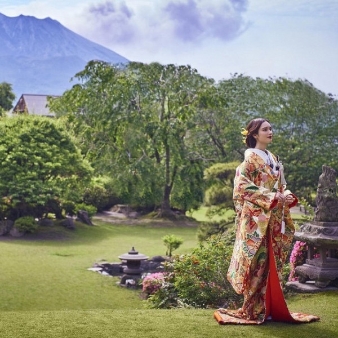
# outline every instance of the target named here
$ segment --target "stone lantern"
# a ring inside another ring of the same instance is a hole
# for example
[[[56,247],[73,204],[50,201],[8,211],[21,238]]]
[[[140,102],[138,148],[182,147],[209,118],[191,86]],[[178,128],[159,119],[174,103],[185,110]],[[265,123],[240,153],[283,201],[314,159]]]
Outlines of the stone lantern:
[[[136,251],[133,246],[132,249],[127,253],[118,256],[119,259],[126,262],[126,266],[123,270],[124,275],[122,277],[120,283],[120,285],[125,286],[135,286],[140,278],[141,278],[141,274],[143,270],[141,267],[141,262],[148,259],[148,257],[143,254],[142,254],[137,251]]]
[[[302,290],[306,290],[306,283],[312,281],[314,285],[313,291],[319,290],[330,286],[338,280],[338,261],[336,254],[338,247],[338,204],[336,176],[336,171],[328,166],[323,165],[323,171],[319,178],[316,200],[316,208],[314,220],[306,223],[301,226],[300,231],[295,233],[295,239],[306,242],[308,246],[308,256],[305,264],[296,267],[296,275],[298,275],[299,281],[298,289]],[[314,255],[314,248],[319,252],[319,258]]]

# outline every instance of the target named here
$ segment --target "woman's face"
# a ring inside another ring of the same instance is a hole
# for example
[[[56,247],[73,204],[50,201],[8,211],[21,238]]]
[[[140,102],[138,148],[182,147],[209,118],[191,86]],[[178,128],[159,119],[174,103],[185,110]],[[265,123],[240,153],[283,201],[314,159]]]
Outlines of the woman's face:
[[[254,135],[255,138],[257,143],[256,144],[256,148],[258,148],[262,147],[265,149],[267,145],[271,143],[272,141],[273,131],[272,133],[272,128],[269,122],[266,121],[262,123],[258,131],[258,134]]]

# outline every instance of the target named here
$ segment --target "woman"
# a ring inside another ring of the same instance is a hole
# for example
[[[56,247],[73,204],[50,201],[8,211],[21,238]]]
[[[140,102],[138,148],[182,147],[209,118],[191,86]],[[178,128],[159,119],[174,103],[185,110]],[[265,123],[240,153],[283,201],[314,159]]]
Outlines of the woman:
[[[282,277],[282,269],[292,242],[294,232],[294,228],[289,209],[297,204],[297,198],[290,191],[285,189],[286,185],[284,177],[282,163],[266,148],[272,141],[273,132],[268,120],[258,118],[251,121],[242,133],[248,148],[245,152],[245,160],[236,170],[233,195],[236,213],[236,224],[237,230],[233,253],[227,277],[236,292],[244,296],[243,306],[237,310],[220,309],[215,312],[215,319],[222,324],[260,324],[269,319],[274,321],[293,322],[307,322],[320,319],[315,316],[296,313],[289,313],[283,294],[280,281]]]

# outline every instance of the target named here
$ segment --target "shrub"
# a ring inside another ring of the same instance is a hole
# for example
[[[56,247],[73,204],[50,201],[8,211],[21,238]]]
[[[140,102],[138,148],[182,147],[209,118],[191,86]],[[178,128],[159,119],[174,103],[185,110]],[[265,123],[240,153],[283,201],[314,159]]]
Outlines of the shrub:
[[[164,279],[162,282],[161,286],[155,293],[151,294],[147,300],[146,305],[151,308],[161,309],[161,308],[165,309],[179,307],[181,304],[180,299],[179,301],[177,290],[174,285],[174,274],[170,272],[164,274]]]
[[[161,287],[164,281],[164,274],[162,273],[153,273],[148,275],[143,279],[142,284],[142,291],[148,295],[151,295],[158,291]]]
[[[167,235],[162,238],[162,239],[164,243],[167,248],[166,255],[170,257],[172,256],[172,251],[176,250],[183,242],[183,239],[180,238],[174,235]]]
[[[98,211],[101,211],[111,207],[112,206],[121,202],[114,192],[113,193],[109,187],[104,186],[104,184],[99,182],[95,182],[88,187],[84,190],[83,198],[83,202],[88,205],[92,205],[96,207]]]
[[[35,232],[38,228],[38,223],[33,217],[29,216],[19,217],[14,223],[14,226],[18,231],[26,233],[31,233]]]
[[[97,209],[96,207],[92,205],[88,205],[84,203],[81,203],[76,205],[76,212],[80,210],[83,210],[87,212],[89,217],[91,218],[93,216],[97,213]]]
[[[199,308],[216,307],[222,306],[229,307],[240,302],[242,297],[236,294],[226,277],[232,253],[232,245],[229,245],[229,240],[225,234],[221,236],[213,236],[203,243],[190,254],[175,256],[171,262],[165,265],[166,273],[161,288],[147,299],[154,307],[175,306],[187,306]]]
[[[297,281],[298,279],[295,274],[295,271],[296,267],[305,263],[307,252],[307,246],[306,242],[296,241],[291,252],[290,259],[290,268],[289,281]]]
[[[73,216],[76,214],[76,206],[75,202],[71,201],[63,201],[61,205],[62,209],[65,213],[66,215]]]
[[[229,229],[234,225],[234,219],[227,219],[225,220],[217,221],[201,222],[198,227],[197,232],[197,236],[199,241],[203,241],[212,236],[213,235],[220,235],[225,232]],[[233,242],[231,243],[234,243],[235,239],[235,231],[232,237]]]

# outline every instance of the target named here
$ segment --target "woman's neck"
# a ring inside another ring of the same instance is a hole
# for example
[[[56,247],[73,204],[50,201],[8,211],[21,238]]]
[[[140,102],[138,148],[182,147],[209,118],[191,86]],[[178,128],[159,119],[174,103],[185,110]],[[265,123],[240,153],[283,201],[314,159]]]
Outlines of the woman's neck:
[[[256,144],[255,149],[263,150],[262,151],[266,152],[266,147],[262,146],[257,146]]]

